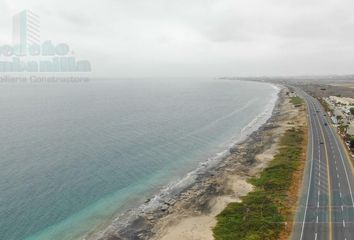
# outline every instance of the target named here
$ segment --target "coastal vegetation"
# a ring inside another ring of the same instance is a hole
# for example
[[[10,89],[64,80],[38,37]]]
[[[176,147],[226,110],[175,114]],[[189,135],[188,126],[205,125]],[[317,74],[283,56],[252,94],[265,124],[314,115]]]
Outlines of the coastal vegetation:
[[[291,96],[290,101],[291,103],[295,105],[293,106],[298,106],[302,105],[303,101],[300,97],[296,96],[292,97]]]
[[[331,112],[332,114],[332,111],[329,106],[327,102],[322,98],[319,98],[319,101],[324,108],[325,110],[325,112]]]
[[[303,157],[304,149],[305,133],[303,129],[297,128],[293,128],[286,131],[282,138],[281,136],[279,153],[275,155],[269,166],[262,171],[259,177],[250,179],[250,182],[255,186],[255,190],[243,197],[241,202],[230,203],[217,217],[217,224],[213,231],[216,240],[229,240],[233,239],[244,240],[271,240],[278,239],[285,226],[285,222],[292,217],[290,210],[292,206],[289,206],[289,198],[288,194],[294,181],[293,177],[299,169]],[[298,103],[298,98],[293,100],[294,105]]]

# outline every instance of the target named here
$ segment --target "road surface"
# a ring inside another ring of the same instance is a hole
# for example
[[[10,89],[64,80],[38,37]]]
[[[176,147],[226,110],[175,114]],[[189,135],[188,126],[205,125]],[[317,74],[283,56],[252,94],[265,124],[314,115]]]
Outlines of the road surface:
[[[304,99],[307,103],[308,109],[309,131],[309,140],[308,159],[304,177],[303,193],[300,200],[300,204],[291,239],[295,240],[354,240],[354,202],[353,198],[354,186],[353,165],[348,161],[348,156],[341,141],[336,134],[335,130],[329,122],[321,105],[316,99],[297,89],[297,91]]]

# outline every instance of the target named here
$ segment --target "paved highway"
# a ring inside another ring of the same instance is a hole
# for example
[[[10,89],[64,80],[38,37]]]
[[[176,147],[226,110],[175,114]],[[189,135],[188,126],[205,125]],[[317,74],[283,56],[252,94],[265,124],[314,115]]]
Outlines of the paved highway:
[[[306,100],[308,108],[309,134],[309,140],[308,159],[305,172],[303,192],[291,239],[302,240],[354,240],[354,207],[353,192],[354,182],[353,169],[352,165],[349,161],[343,145],[335,133],[335,129],[330,126],[324,111],[320,104],[316,99],[297,89],[297,92]]]

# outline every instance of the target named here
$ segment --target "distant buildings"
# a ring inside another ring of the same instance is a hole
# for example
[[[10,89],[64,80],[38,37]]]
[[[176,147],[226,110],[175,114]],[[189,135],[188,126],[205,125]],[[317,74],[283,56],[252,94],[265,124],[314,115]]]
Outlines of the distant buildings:
[[[337,118],[334,116],[332,116],[331,119],[333,124],[337,125],[338,123]]]
[[[350,106],[350,105],[354,106],[354,99],[352,98],[344,97],[330,96],[328,99],[333,103],[338,104]]]
[[[350,110],[350,109],[354,107],[354,100],[353,98],[343,97],[331,96],[329,97],[324,99],[328,105],[332,113],[328,115],[331,116],[332,123],[337,126],[338,126],[342,129],[341,132],[344,128],[344,134],[348,136],[348,137],[353,136],[354,136],[354,119],[353,115]]]
[[[16,54],[21,56],[26,55],[28,47],[35,44],[40,44],[40,21],[38,16],[29,10],[25,10],[13,16],[13,44],[16,49]]]

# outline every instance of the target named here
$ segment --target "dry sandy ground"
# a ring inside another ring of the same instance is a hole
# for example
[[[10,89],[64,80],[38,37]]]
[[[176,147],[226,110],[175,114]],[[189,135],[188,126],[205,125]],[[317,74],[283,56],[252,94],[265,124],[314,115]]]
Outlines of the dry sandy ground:
[[[245,195],[252,190],[252,185],[246,182],[247,176],[239,176],[234,174],[229,176],[227,181],[228,189],[227,194],[215,197],[209,201],[210,212],[206,213],[198,213],[181,217],[171,216],[165,220],[169,223],[164,227],[159,230],[154,239],[157,240],[213,240],[212,228],[216,225],[216,217],[229,203],[233,202],[240,201],[240,197]],[[262,170],[278,151],[278,143],[281,136],[286,130],[292,127],[306,124],[305,111],[295,107],[290,103],[288,98],[286,98],[280,105],[280,110],[282,113],[282,117],[275,122],[280,126],[272,130],[272,135],[275,138],[272,145],[256,157],[257,162],[251,170],[249,176],[255,175]],[[185,215],[182,212],[181,215]]]
[[[210,213],[205,215],[188,217],[183,219],[176,225],[169,227],[162,237],[156,239],[165,240],[182,240],[180,239],[189,240],[213,240],[212,227],[216,225],[216,216],[226,207],[228,203],[233,202],[239,201],[239,196],[245,195],[252,190],[252,185],[248,183],[240,177],[234,175],[233,179],[229,179],[234,194],[230,195],[219,196],[212,200],[211,204],[211,209]]]

